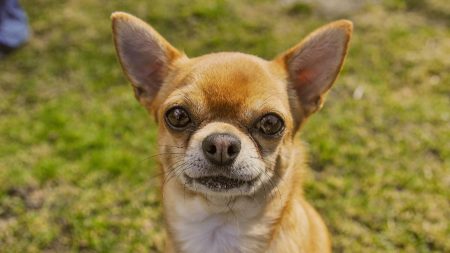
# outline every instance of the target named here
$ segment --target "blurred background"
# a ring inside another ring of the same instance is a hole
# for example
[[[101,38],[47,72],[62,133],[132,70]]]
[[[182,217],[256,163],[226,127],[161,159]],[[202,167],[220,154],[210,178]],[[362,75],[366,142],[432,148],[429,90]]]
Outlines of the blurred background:
[[[311,167],[305,187],[306,195],[322,215],[332,234],[335,252],[450,252],[450,3],[446,0],[319,0],[238,1],[180,0],[109,1],[105,0],[21,0],[21,4],[28,16],[30,36],[26,44],[2,57],[0,61],[0,252],[161,252],[164,236],[157,176],[155,123],[137,103],[116,59],[111,36],[110,13],[119,10],[129,12],[149,22],[173,44],[191,56],[217,51],[243,51],[269,59],[298,42],[310,31],[333,20],[345,18],[354,21],[355,29],[346,63],[322,111],[311,118],[299,137],[309,145]]]

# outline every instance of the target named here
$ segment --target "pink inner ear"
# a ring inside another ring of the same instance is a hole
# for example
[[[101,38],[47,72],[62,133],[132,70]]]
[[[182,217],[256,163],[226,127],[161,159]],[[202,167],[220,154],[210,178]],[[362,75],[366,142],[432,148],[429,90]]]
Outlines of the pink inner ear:
[[[165,56],[163,50],[150,34],[140,34],[135,31],[146,32],[141,30],[123,29],[120,34],[120,40],[118,44],[119,52],[122,60],[130,77],[135,85],[140,86],[146,90],[156,90],[160,87],[153,87],[154,85],[158,85],[160,72],[165,63]]]
[[[154,61],[142,66],[141,68],[145,69],[145,71],[143,71],[142,82],[141,86],[145,87],[144,89],[151,93],[156,93],[159,89],[162,83],[162,75],[164,65],[163,61],[159,59],[155,59]]]
[[[332,85],[338,74],[346,53],[346,50],[352,29],[352,24],[348,21],[337,21],[317,30],[310,35],[303,41],[289,50],[282,56],[289,75],[290,86],[296,92],[304,110],[306,115],[312,113],[320,106],[323,96]]]
[[[167,71],[168,66],[170,59],[169,58],[179,53],[173,48],[155,31],[149,26],[139,19],[121,13],[117,18],[113,19],[113,24],[114,36],[117,50],[122,66],[128,77],[133,84],[139,96],[144,96],[150,99],[154,97],[159,90]]]
[[[313,68],[306,69],[302,70],[299,71],[297,75],[298,75],[298,85],[303,86],[307,85],[312,82],[313,79],[316,75],[316,70],[315,72]]]
[[[343,46],[335,42],[328,39],[316,40],[318,39],[312,39],[296,54],[290,60],[290,67],[294,83],[294,87],[303,103],[315,103],[316,98],[325,92],[331,85],[338,72],[342,55]]]
[[[148,69],[148,73],[147,76],[150,76],[154,74],[159,70],[160,70],[161,66],[162,66],[162,62],[160,61],[156,61],[152,63],[145,67]]]

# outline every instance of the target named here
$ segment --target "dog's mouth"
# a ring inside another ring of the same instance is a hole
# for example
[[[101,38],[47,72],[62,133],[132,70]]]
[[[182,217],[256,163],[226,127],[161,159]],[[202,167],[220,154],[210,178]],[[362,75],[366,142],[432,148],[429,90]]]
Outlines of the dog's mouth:
[[[224,176],[207,176],[195,178],[189,177],[189,176],[185,174],[186,179],[188,184],[192,184],[194,183],[199,184],[206,187],[211,190],[219,192],[221,191],[225,191],[246,186],[252,186],[253,184],[257,179],[257,178],[249,180],[238,179],[236,178],[232,178]]]

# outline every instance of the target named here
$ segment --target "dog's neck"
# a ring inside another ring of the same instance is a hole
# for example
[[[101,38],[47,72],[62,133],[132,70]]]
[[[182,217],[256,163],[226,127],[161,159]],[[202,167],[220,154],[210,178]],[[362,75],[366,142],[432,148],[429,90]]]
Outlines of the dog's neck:
[[[244,253],[249,252],[262,252],[267,246],[276,230],[275,225],[279,220],[288,202],[289,195],[296,189],[300,187],[300,183],[294,181],[299,178],[294,175],[298,173],[293,166],[293,158],[289,157],[289,161],[284,164],[286,171],[275,187],[267,187],[262,189],[253,196],[230,197],[208,196],[190,192],[174,180],[167,181],[163,188],[165,215],[170,239],[177,249],[177,252],[183,252],[187,253],[196,252]]]

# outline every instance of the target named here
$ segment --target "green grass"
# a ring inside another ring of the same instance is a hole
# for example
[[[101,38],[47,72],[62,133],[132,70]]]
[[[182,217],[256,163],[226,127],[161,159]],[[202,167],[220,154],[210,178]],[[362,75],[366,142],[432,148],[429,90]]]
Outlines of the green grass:
[[[192,57],[213,51],[242,51],[269,58],[294,44],[313,29],[334,19],[347,18],[354,21],[355,29],[350,51],[344,70],[331,93],[323,110],[309,120],[300,137],[309,144],[312,166],[306,186],[306,194],[323,216],[331,231],[336,252],[450,252],[450,56],[450,8],[446,0],[409,1],[403,0],[386,0],[379,4],[366,3],[336,12],[322,6],[286,1],[126,1],[77,1],[23,0],[23,4],[29,15],[33,36],[27,45],[9,57],[0,61],[0,252],[161,252],[164,237],[157,176],[157,163],[152,157],[156,152],[155,124],[135,100],[115,58],[110,31],[110,13],[117,10],[128,11],[148,21],[175,45]]]

